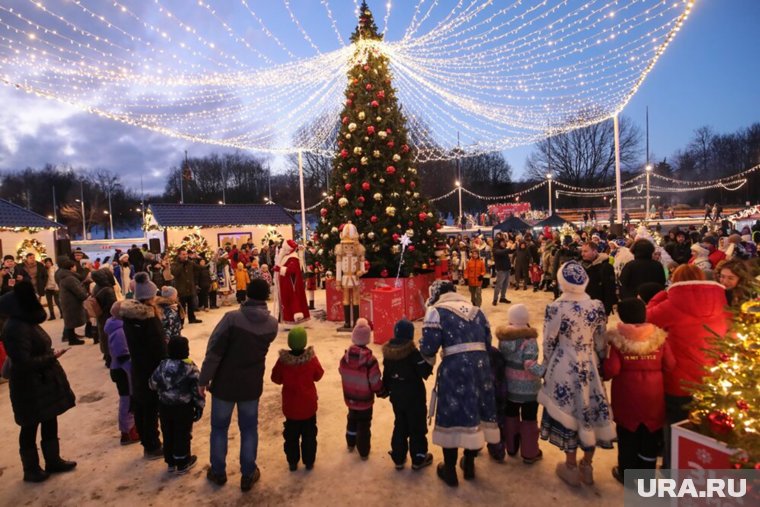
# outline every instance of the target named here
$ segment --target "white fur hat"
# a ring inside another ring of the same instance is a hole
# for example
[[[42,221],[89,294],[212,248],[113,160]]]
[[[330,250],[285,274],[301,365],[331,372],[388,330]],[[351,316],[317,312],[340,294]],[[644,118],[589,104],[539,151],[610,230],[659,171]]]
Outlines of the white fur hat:
[[[563,264],[559,269],[557,275],[558,282],[562,292],[579,294],[584,292],[589,280],[588,275],[582,265],[576,261],[572,260]]]
[[[529,312],[526,306],[522,304],[515,304],[510,307],[507,316],[509,325],[513,327],[525,328],[529,327],[529,323],[530,317]]]

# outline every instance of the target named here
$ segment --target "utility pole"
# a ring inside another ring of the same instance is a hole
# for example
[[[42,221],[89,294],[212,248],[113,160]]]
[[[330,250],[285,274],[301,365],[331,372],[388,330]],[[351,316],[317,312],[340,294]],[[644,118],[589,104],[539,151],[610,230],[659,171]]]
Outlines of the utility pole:
[[[83,193],[83,180],[80,180],[80,196],[81,208],[83,228],[83,240],[87,239],[86,227],[85,208]]]
[[[184,151],[185,157],[184,162],[184,166],[180,174],[180,203],[184,205],[184,184],[185,172],[188,168],[188,157],[187,150]]]
[[[460,134],[457,130],[457,156],[456,160],[457,178],[456,185],[458,188],[459,214],[459,220],[461,229],[464,230],[465,226],[463,214],[462,197],[462,180],[460,162],[461,149],[460,148]]]
[[[115,239],[113,222],[112,203],[111,199],[112,193],[110,188],[109,187],[108,194],[108,203],[109,211],[108,209],[110,228],[110,237],[112,240]]]
[[[226,205],[226,168],[227,162],[225,157],[222,161],[222,203]]]
[[[52,187],[53,201],[53,214],[54,220],[56,223],[58,219],[57,214],[57,210],[56,193],[55,186]]]

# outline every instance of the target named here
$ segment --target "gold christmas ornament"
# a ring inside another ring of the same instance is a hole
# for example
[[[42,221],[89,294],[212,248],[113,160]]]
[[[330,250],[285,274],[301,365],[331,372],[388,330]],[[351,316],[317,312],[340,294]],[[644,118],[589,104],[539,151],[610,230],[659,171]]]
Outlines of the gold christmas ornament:
[[[396,212],[396,208],[392,206],[387,206],[385,212],[386,210],[386,214],[390,216],[395,216]]]

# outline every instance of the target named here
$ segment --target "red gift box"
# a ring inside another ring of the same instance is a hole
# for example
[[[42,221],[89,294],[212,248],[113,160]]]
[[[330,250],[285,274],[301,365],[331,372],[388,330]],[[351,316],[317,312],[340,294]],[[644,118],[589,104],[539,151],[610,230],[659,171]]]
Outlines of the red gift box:
[[[371,311],[371,320],[374,325],[374,343],[379,344],[383,344],[392,338],[395,324],[399,320],[404,316],[404,299],[403,295],[404,291],[400,288],[392,287],[380,287],[371,291],[372,310]]]
[[[407,278],[400,278],[401,287],[404,311],[403,315],[410,320],[415,320],[423,318],[425,314],[425,303],[428,297],[429,287],[435,279],[435,273],[426,273]],[[396,278],[389,277],[387,278],[360,278],[360,315],[371,321],[372,296],[371,291],[380,287],[394,287]],[[326,302],[327,320],[331,321],[340,322],[344,319],[342,300],[343,294],[342,289],[335,289],[335,279],[326,280]]]
[[[686,420],[671,426],[671,457],[673,468],[682,469],[733,469],[730,458],[737,450],[729,447],[724,443],[713,438],[693,431],[687,427],[691,424]]]

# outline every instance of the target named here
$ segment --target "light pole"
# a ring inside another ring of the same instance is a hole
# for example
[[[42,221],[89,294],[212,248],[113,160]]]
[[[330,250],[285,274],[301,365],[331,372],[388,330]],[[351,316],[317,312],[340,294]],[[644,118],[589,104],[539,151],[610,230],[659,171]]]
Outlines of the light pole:
[[[459,216],[460,226],[463,231],[465,227],[463,220],[462,199],[462,188],[461,183],[458,179],[455,183],[455,184],[458,189]]]
[[[83,227],[83,240],[87,240],[86,226],[85,207],[83,193],[83,180],[80,180],[80,199],[79,199],[81,206],[82,219]]]
[[[645,219],[648,220],[650,215],[650,175],[654,167],[650,164],[647,164],[645,168],[646,174],[646,202]]]
[[[552,174],[547,172],[546,176],[548,183],[548,200],[549,216],[552,216],[553,213],[552,208]]]
[[[111,240],[115,239],[114,233],[113,218],[112,210],[111,193],[110,189],[109,188],[108,195],[108,206],[109,208],[107,213],[105,213],[109,216],[110,230]]]

